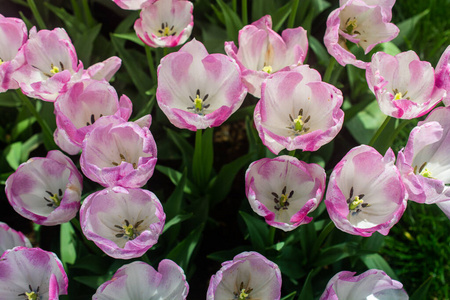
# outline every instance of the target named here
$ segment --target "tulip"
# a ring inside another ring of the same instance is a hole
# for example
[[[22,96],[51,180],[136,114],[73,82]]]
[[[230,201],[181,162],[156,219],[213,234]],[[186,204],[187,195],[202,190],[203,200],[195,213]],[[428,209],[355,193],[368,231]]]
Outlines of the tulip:
[[[70,159],[58,150],[49,151],[45,158],[39,157],[32,158],[20,165],[16,171],[7,178],[5,188],[7,197],[16,212],[38,224],[51,226],[64,223],[70,221],[77,213],[80,206],[82,183],[82,175]]]
[[[165,215],[161,204],[156,196],[149,191],[141,189],[128,189],[120,187],[113,187],[96,192],[88,196],[84,201],[80,211],[80,221],[83,232],[87,239],[91,240],[109,256],[119,259],[129,259],[141,256],[156,243],[165,223]]]
[[[257,98],[261,98],[261,83],[271,74],[278,71],[290,70],[293,67],[302,64],[306,57],[308,48],[308,43],[306,31],[301,27],[287,29],[282,32],[281,36],[272,30],[272,20],[270,15],[267,15],[247,26],[239,31],[239,50],[233,42],[225,42],[225,50],[227,54],[237,62],[242,72],[243,80],[249,92]]]
[[[193,6],[192,2],[183,0],[159,0],[155,2],[150,1],[144,5],[140,14],[140,18],[135,23],[134,28],[139,38],[146,44],[151,47],[174,47],[183,44],[189,37],[193,28]]]
[[[326,177],[324,169],[318,165],[305,163],[291,156],[280,156],[273,159],[265,158],[252,163],[249,167],[246,173],[246,191],[247,197],[252,208],[257,214],[264,217],[267,223],[272,226],[287,231],[295,229],[300,225],[309,223],[312,219],[306,215],[315,210],[319,204],[323,196],[325,189],[325,179]]]
[[[290,151],[297,149],[301,149],[305,151],[316,151],[323,145],[331,141],[339,132],[343,124],[344,114],[340,107],[343,101],[342,93],[334,86],[321,81],[320,74],[307,66],[299,66],[291,71],[279,72],[272,75],[262,84],[262,97],[255,107],[254,120],[256,128],[262,141],[275,155],[285,148]]]
[[[329,181],[325,202],[330,218],[339,229],[350,234],[365,236],[371,236],[376,231],[386,236],[390,229],[401,217],[405,210],[408,196],[399,172],[394,164],[395,156],[392,150],[388,149],[384,157],[373,148],[365,145],[361,145],[350,150],[334,168]]]
[[[448,46],[442,55],[436,67],[435,72],[435,81],[436,87],[441,88],[442,88],[446,91],[446,95],[443,99],[445,106],[450,106],[450,46]]]
[[[390,278],[385,272],[375,269],[371,269],[355,277],[356,272],[343,271],[338,273],[330,279],[325,290],[320,299],[321,300],[337,300],[341,299],[364,300],[368,299],[391,300],[406,300],[410,298],[402,288],[403,285],[399,282]]]
[[[244,252],[234,257],[233,261],[227,261],[222,264],[222,268],[214,275],[211,277],[207,293],[207,300],[249,299],[270,300],[279,300],[281,292],[281,274],[277,265],[270,261],[260,254],[256,252]]]
[[[241,80],[239,68],[230,58],[222,54],[209,54],[202,43],[194,39],[185,45],[177,52],[171,53],[163,58],[158,68],[158,85],[156,95],[158,105],[174,126],[188,129],[193,131],[221,125],[228,117],[240,107],[247,93],[246,89]]]
[[[186,299],[189,289],[184,272],[176,263],[168,259],[164,259],[159,264],[157,271],[146,263],[138,261],[124,265],[114,274],[111,280],[104,283],[98,288],[96,293],[92,299],[97,300],[150,300],[171,299],[182,300]]]
[[[15,230],[8,226],[6,223],[0,222],[0,253],[4,253],[6,250],[11,249],[17,246],[19,246],[31,248],[32,246],[28,238],[22,234],[22,233]]]
[[[398,27],[391,23],[392,11],[395,0],[374,1],[372,0],[340,0],[340,7],[333,11],[329,16],[327,20],[327,27],[324,38],[325,45],[329,53],[343,66],[347,64],[352,64],[359,68],[365,69],[368,63],[357,59],[353,53],[351,53],[347,45],[348,42],[357,44],[364,50],[366,55],[378,44],[390,41],[398,35],[399,31]]]

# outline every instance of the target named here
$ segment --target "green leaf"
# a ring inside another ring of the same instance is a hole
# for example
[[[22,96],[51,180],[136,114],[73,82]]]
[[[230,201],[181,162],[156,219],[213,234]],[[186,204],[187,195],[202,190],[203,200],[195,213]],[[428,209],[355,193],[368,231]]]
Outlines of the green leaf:
[[[166,128],[167,135],[174,143],[181,153],[183,158],[183,165],[186,166],[191,166],[192,162],[192,158],[194,153],[194,149],[190,143],[186,140],[186,138],[179,133],[175,131],[168,128]]]
[[[330,57],[326,49],[316,38],[312,36],[308,36],[309,44],[310,47],[316,56],[319,64],[323,66],[328,66],[329,64]]]
[[[417,300],[428,299],[427,294],[428,296],[428,291],[434,278],[431,276],[421,284],[417,290],[412,294],[409,299],[412,300]]]
[[[182,268],[186,270],[189,264],[192,255],[199,241],[204,227],[204,222],[195,229],[181,242],[173,249],[168,253],[166,257],[174,261]]]
[[[217,2],[221,9],[224,17],[224,21],[227,32],[227,35],[229,39],[234,41],[236,44],[239,30],[243,27],[243,25],[239,16],[226,4],[221,0],[217,0]]]
[[[162,173],[169,177],[169,178],[172,182],[174,185],[178,185],[183,175],[184,174],[180,172],[173,169],[172,168],[160,165],[157,165],[155,168]],[[184,192],[188,194],[191,194],[195,188],[194,187],[193,183],[188,179],[186,179],[186,184],[184,188]]]
[[[210,183],[209,192],[211,194],[215,196],[211,200],[211,204],[212,206],[222,201],[228,194],[232,186],[233,181],[237,174],[243,167],[248,166],[252,159],[254,153],[250,153],[240,157],[235,160],[234,161],[223,166],[216,177],[213,178]]]
[[[383,257],[377,253],[373,253],[375,254],[370,254],[361,256],[360,258],[367,267],[367,268],[372,269],[377,269],[382,270],[389,276],[393,279],[398,280],[399,280],[396,274],[395,273]]]
[[[181,215],[177,215],[169,220],[169,221],[165,223],[164,228],[162,233],[166,232],[167,230],[173,226],[182,222],[190,218],[194,215],[193,213],[189,213],[187,214]]]
[[[238,211],[244,220],[246,224],[248,229],[251,242],[253,246],[258,252],[263,253],[265,252],[266,245],[268,244],[269,231],[268,226],[265,222],[246,213],[242,211]]]
[[[251,247],[247,246],[239,246],[235,248],[230,250],[217,251],[208,255],[207,254],[207,258],[221,263],[228,260],[232,260],[234,256],[246,251],[251,251],[252,249]]]
[[[168,199],[166,203],[164,203],[164,210],[166,214],[166,218],[169,220],[176,216],[181,210],[181,206],[183,198],[183,192],[185,188],[186,184],[187,171],[185,170],[181,178],[174,191]],[[166,228],[167,226],[167,222],[165,226]]]
[[[21,163],[22,163],[21,159],[22,155],[22,142],[19,141],[9,145],[3,152],[5,156],[6,160],[12,169],[16,170]]]
[[[91,57],[94,44],[101,29],[102,25],[101,23],[93,27],[88,29],[77,35],[76,39],[74,39],[74,45],[76,49],[78,58],[86,64],[87,64],[91,61]]]
[[[22,102],[18,96],[13,93],[8,93],[0,93],[0,106],[3,107],[18,107],[22,105]]]
[[[76,276],[75,275],[74,280],[83,284],[94,289],[96,289],[102,284],[107,281],[111,279],[111,275],[102,275],[100,276]]]
[[[11,135],[12,140],[16,140],[22,132],[23,132],[30,127],[36,122],[36,118],[34,117],[28,117],[28,118],[18,121],[12,130]]]
[[[313,263],[314,267],[319,267],[332,264],[339,261],[343,259],[357,254],[357,243],[346,242],[348,243],[343,243],[331,246],[321,250],[318,259]]]
[[[431,10],[427,9],[422,12],[398,24],[397,25],[400,31],[397,37],[393,40],[392,41],[396,46],[400,46],[406,41],[404,40],[410,39],[410,38],[412,34],[415,30],[416,25],[423,17],[427,15],[430,11]]]
[[[60,235],[60,258],[63,263],[65,268],[67,269],[67,264],[74,264],[76,257],[76,243],[75,232],[70,222],[65,223],[61,224]]]
[[[283,24],[289,16],[291,12],[292,8],[292,4],[290,2],[288,3],[287,3],[276,11],[273,15],[272,13],[273,31],[278,32]]]
[[[299,296],[299,299],[306,300],[313,300],[313,297],[314,295],[311,282],[312,280],[314,270],[311,270],[308,275],[306,279],[301,292]]]
[[[357,142],[363,144],[368,144],[375,133],[381,125],[386,117],[384,113],[382,113],[376,101],[372,101],[366,108],[358,112],[355,117],[347,121],[345,125]]]
[[[143,47],[145,47],[145,44],[139,38],[136,34],[136,32],[132,32],[128,33],[117,33],[111,34],[115,37],[122,39],[131,41]]]
[[[23,162],[27,161],[31,152],[39,147],[39,146],[43,141],[41,132],[32,136],[25,142],[22,144],[21,157],[20,159],[22,163]]]
[[[64,22],[65,26],[64,27],[71,35],[76,33],[77,32],[81,33],[88,29],[84,22],[80,22],[76,17],[70,14],[63,8],[52,5],[47,2],[44,2],[45,6],[55,15]]]
[[[282,298],[280,299],[283,300],[293,300],[297,292],[295,291]],[[304,298],[299,298],[302,299]]]
[[[102,257],[98,255],[90,254],[88,254],[82,257],[77,257],[76,263],[70,266],[70,269],[78,269],[87,270],[96,274],[101,275],[105,274],[105,270],[107,270],[110,264],[110,262],[106,257]]]

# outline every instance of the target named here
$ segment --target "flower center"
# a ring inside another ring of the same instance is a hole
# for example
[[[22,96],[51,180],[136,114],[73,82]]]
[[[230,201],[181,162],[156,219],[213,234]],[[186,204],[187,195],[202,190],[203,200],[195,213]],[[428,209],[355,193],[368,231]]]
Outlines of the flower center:
[[[269,74],[271,74],[273,71],[272,66],[268,65],[264,65],[263,69],[261,70]]]
[[[176,34],[176,32],[172,29],[174,29],[174,25],[173,25],[170,27],[169,27],[167,22],[163,22],[165,23],[161,23],[161,29],[159,30],[158,31],[159,36],[162,37],[172,36]]]
[[[123,162],[128,162],[123,154],[120,153],[119,155],[120,157],[120,163],[118,163],[114,161],[111,164],[114,166],[118,166]],[[134,169],[137,169],[137,165],[134,161],[132,164]]]
[[[234,292],[234,299],[239,300],[250,300],[250,294],[253,290],[254,289],[247,287],[248,288],[244,288],[244,284],[242,281],[240,284],[239,290],[236,292]]]
[[[37,291],[33,291],[33,290],[30,284],[29,287],[30,292],[25,292],[17,295],[20,296],[24,296],[26,300],[40,300],[41,298],[39,294],[39,285],[36,290]]]
[[[88,126],[94,124],[95,120],[96,122],[94,114],[91,114],[90,119],[90,123],[89,120],[87,123],[86,121],[86,126]],[[99,117],[100,118],[104,115],[100,114]]]
[[[294,131],[294,135],[296,136],[307,133],[311,127],[307,127],[304,125],[310,121],[310,116],[307,116],[305,120],[303,120],[303,109],[300,109],[298,115],[295,119],[289,114],[290,121],[292,122],[292,125],[287,127],[288,129],[292,129]]]
[[[407,90],[403,95],[402,93],[397,90],[399,89],[393,89],[393,91],[395,95],[393,100],[396,101],[396,100],[405,99],[405,97],[407,93]],[[408,98],[407,96],[406,99],[410,100],[409,96]]]
[[[145,220],[141,220],[135,223],[134,227],[126,218],[123,225],[114,225],[120,232],[114,236],[118,238],[124,238],[128,240],[132,240],[139,236],[140,232],[139,227],[143,222]]]
[[[0,64],[1,66],[4,62],[0,57]]]
[[[427,167],[426,169],[427,162],[424,162],[420,167],[418,171],[420,175],[426,178],[433,178],[431,172]],[[417,174],[417,164],[414,168],[414,174]]]
[[[47,197],[44,197],[44,200],[48,202],[47,206],[49,207],[56,208],[60,206],[61,200],[63,196],[63,193],[61,189],[59,189],[58,192],[58,194],[55,193],[55,194],[49,191],[47,191],[45,192],[49,195],[48,199]]]
[[[357,19],[354,17],[352,18],[348,18],[345,24],[345,30],[342,30],[346,33],[350,35],[354,34],[355,33],[359,34],[359,32],[354,30],[358,27],[357,23]]]
[[[51,63],[51,68],[50,73],[54,75],[55,74],[60,72],[60,69],[52,64]]]
[[[285,185],[283,189],[282,188],[281,196],[278,196],[278,194],[274,192],[271,193],[274,197],[275,206],[274,207],[278,212],[280,209],[287,210],[289,205],[290,204],[288,200],[293,197],[294,191],[295,190],[291,190],[289,194],[286,193],[287,189],[287,188]]]
[[[208,98],[209,94],[206,94],[202,100],[201,96],[199,88],[198,90],[197,88],[195,100],[190,95],[189,97],[191,101],[192,103],[193,101],[193,106],[186,108],[189,109],[196,111],[194,112],[200,115],[204,115],[204,114],[203,110],[208,108],[211,105],[209,104],[204,105],[204,103]]]
[[[348,199],[347,200],[347,204],[349,205],[349,209],[353,217],[354,216],[358,214],[358,213],[362,211],[362,208],[365,208],[370,206],[370,204],[369,203],[365,203],[363,199],[362,199],[364,196],[364,194],[356,195],[358,196],[353,196],[353,191],[354,193],[353,186],[350,190],[350,195]]]
[[[46,76],[50,78],[51,77],[57,73],[58,73],[65,70],[64,66],[62,62],[59,62],[59,67],[56,66],[52,63],[51,62],[50,69],[49,73],[43,71],[39,68],[35,66],[31,66],[37,69],[41,72]]]

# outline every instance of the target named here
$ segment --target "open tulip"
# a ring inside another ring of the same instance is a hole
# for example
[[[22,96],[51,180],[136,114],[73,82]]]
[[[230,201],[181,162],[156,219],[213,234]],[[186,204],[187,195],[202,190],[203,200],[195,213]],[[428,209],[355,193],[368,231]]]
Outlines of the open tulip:
[[[378,52],[372,56],[372,60],[366,70],[366,77],[369,88],[375,95],[381,110],[384,114],[397,118],[406,119],[413,119],[424,115],[434,108],[439,101],[441,101],[445,94],[445,90],[436,86],[435,81],[434,69],[429,62],[421,61],[414,51],[408,51],[392,56],[383,52]]]
[[[110,115],[115,115],[127,122],[132,112],[132,104],[129,98],[124,95],[119,100],[115,89],[106,81],[99,81],[91,79],[85,79],[72,85],[66,92],[61,94],[57,99],[55,103],[55,111],[57,126],[55,133],[55,139],[58,145],[66,152],[73,155],[78,153],[81,148],[85,135],[93,129],[94,122],[100,117]],[[61,136],[67,136],[69,140],[57,138]]]
[[[237,62],[242,72],[243,80],[249,92],[256,97],[261,97],[261,83],[272,73],[283,70],[288,70],[292,67],[302,64],[306,57],[308,48],[308,43],[306,31],[302,27],[294,28],[289,28],[283,31],[281,36],[272,30],[272,20],[270,15],[267,15],[247,26],[239,31],[239,50],[233,42],[225,42],[225,50],[227,54]]]
[[[406,208],[407,194],[399,172],[394,164],[395,156],[392,150],[388,149],[384,157],[373,148],[365,145],[361,145],[350,150],[335,167],[330,177],[325,202],[329,216],[339,230],[355,235],[370,236],[377,231],[383,235],[387,235],[391,227],[398,222]]]
[[[299,149],[306,151],[316,151],[323,145],[331,141],[339,132],[343,124],[344,114],[340,107],[343,101],[342,93],[334,86],[321,81],[320,73],[306,66],[300,66],[290,71],[274,73],[262,84],[262,97],[255,107],[254,120],[256,128],[262,141],[275,155],[285,148],[289,151]]]
[[[113,276],[111,280],[104,283],[98,288],[96,293],[92,299],[95,300],[158,300],[165,299],[182,300],[186,299],[189,289],[184,272],[176,263],[167,259],[163,259],[159,264],[158,271],[146,263],[138,261],[122,266]]]
[[[193,131],[221,125],[229,116],[239,108],[247,94],[247,90],[242,82],[238,66],[228,56],[221,54],[209,54],[202,43],[194,39],[185,45],[177,52],[171,53],[163,58],[158,68],[158,85],[156,96],[159,106],[172,124],[180,128],[185,128]]]
[[[146,184],[149,179],[153,174],[157,159],[157,153],[156,144],[149,129],[151,119],[150,114],[144,118],[148,121],[142,126],[135,122],[126,122],[122,119],[115,116],[104,116],[98,119],[95,123],[94,129],[87,133],[82,145],[82,153],[80,159],[81,168],[85,176],[94,181],[106,187],[111,186],[120,186],[134,188],[141,187]]]
[[[444,96],[443,101],[446,106],[450,106],[450,46],[448,46],[442,55],[436,67],[435,72],[435,83],[438,88],[442,88],[446,91],[446,95]]]
[[[423,122],[419,122],[417,126],[411,132],[406,147],[399,152],[398,156],[397,165],[402,175],[410,200],[420,203],[427,203],[425,204],[437,203],[450,219],[450,209],[447,207],[450,202],[450,171],[450,160],[448,154],[450,150],[450,107],[442,107],[434,109]]]
[[[155,2],[149,1],[144,5],[140,14],[140,18],[135,23],[134,28],[139,38],[146,44],[152,47],[174,47],[183,44],[189,37],[193,28],[193,6],[192,2],[184,0],[159,0]]]
[[[222,263],[222,267],[216,274],[211,277],[207,293],[207,300],[247,299],[272,300],[279,300],[281,293],[281,284],[282,282],[280,270],[277,265],[260,254],[256,252],[244,252],[232,258],[233,260]]]
[[[61,262],[54,253],[45,251],[39,248],[14,247],[16,248],[7,251],[0,257],[0,299],[39,299],[57,300],[59,295],[67,295],[68,279]]]
[[[21,19],[4,17],[4,16],[0,14],[0,41],[1,39],[0,48],[0,92],[3,92],[9,89],[16,89],[19,87],[16,81],[11,80],[11,75],[15,68],[14,64],[10,64],[16,56],[19,50],[26,41],[27,39],[27,29],[25,23]]]
[[[58,150],[49,151],[46,158],[39,157],[31,158],[25,163],[21,164],[15,172],[7,178],[5,188],[7,197],[10,203],[16,212],[38,224],[45,225],[55,225],[64,223],[70,221],[77,213],[80,206],[82,183],[82,175],[70,159]]]
[[[22,64],[11,77],[18,82],[23,93],[31,97],[53,102],[58,97],[59,93],[64,91],[67,83],[80,79],[83,71],[83,66],[81,62],[78,62],[76,51],[69,37],[63,28],[56,28],[51,31],[47,30],[43,30],[37,31],[35,27],[30,30],[29,39],[23,46],[16,57],[16,60]]]
[[[8,226],[6,223],[0,222],[0,253],[4,253],[6,250],[11,249],[17,246],[27,247],[31,248],[32,246],[28,238],[23,235],[22,233],[15,230]]]
[[[337,300],[341,299],[364,300],[368,299],[391,300],[405,300],[409,299],[408,294],[402,289],[403,285],[399,282],[390,278],[385,272],[375,269],[371,269],[355,277],[356,272],[344,271],[337,273],[328,283],[326,289],[319,300]]]
[[[113,0],[117,5],[123,9],[130,10],[140,10],[145,3],[148,2],[154,2],[158,0]]]
[[[348,42],[356,44],[362,48],[367,55],[375,45],[392,40],[399,34],[399,28],[390,22],[392,14],[391,10],[395,0],[385,0],[381,1],[367,0],[340,0],[340,7],[333,11],[329,16],[327,22],[327,27],[324,39],[325,45],[328,51],[341,65],[352,64],[359,68],[365,69],[368,63],[357,59],[354,54],[349,51],[347,44]]]
[[[285,231],[289,231],[294,229],[300,225],[308,223],[313,219],[306,214],[315,210],[319,204],[323,196],[325,189],[325,179],[326,177],[324,169],[318,165],[305,163],[291,156],[280,156],[273,159],[265,158],[252,163],[249,167],[246,173],[246,194],[252,208],[259,215],[265,217],[267,223],[272,226],[279,228]]]
[[[120,187],[112,187],[89,195],[84,201],[80,211],[80,221],[83,232],[88,239],[91,240],[107,254],[112,257],[120,259],[128,259],[142,256],[147,250],[157,243],[158,238],[162,231],[165,221],[165,215],[161,204],[156,196],[149,191],[141,189],[128,189]]]

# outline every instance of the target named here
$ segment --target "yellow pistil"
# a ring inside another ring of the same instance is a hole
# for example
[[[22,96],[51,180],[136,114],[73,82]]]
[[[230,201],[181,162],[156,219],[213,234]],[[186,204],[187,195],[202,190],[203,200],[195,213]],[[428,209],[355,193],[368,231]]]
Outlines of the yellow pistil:
[[[124,228],[125,233],[128,237],[132,237],[134,236],[134,232],[133,225],[132,224],[126,225],[122,226],[123,230]]]
[[[1,66],[4,62],[1,58],[0,60],[0,64]]]
[[[393,101],[399,100],[403,98],[403,96],[401,92],[397,92],[395,95],[393,100],[395,100]]]
[[[424,168],[420,173],[420,175],[421,175],[426,178],[433,178],[431,174],[431,172],[428,168]]]
[[[282,194],[279,200],[280,202],[280,206],[283,207],[285,206],[288,199],[288,196],[284,194]]]
[[[272,67],[269,65],[265,65],[262,70],[263,71],[269,74],[271,74],[273,71]]]
[[[169,27],[165,27],[162,35],[165,36],[169,36],[170,34],[170,28]]]
[[[203,108],[203,101],[197,93],[195,100],[194,98],[194,102],[195,108],[197,111],[201,111]]]
[[[25,292],[25,294],[28,298],[26,299],[31,300],[35,300],[37,299],[37,295],[36,293],[32,291],[33,292],[27,293],[29,292]]]
[[[54,203],[55,206],[58,207],[60,206],[61,199],[59,198],[57,194],[53,194],[53,196],[50,196],[50,198]]]
[[[359,196],[355,196],[354,200],[349,204],[349,210],[353,210],[357,208],[358,206],[359,205],[363,203],[365,201],[361,199],[360,200]]]
[[[53,64],[51,65],[52,69],[51,68],[50,73],[55,74],[59,72],[60,72],[59,68],[53,65]]]
[[[302,131],[304,123],[302,120],[302,116],[300,115],[299,114],[297,118],[293,120],[294,124],[294,127],[295,131]]]
[[[243,289],[242,289],[239,296],[239,300],[246,300],[249,295],[249,294],[244,292],[247,290]]]
[[[345,25],[346,27],[345,32],[348,34],[353,34],[353,32],[357,27],[357,22],[356,18],[351,19],[349,18],[346,23]]]

